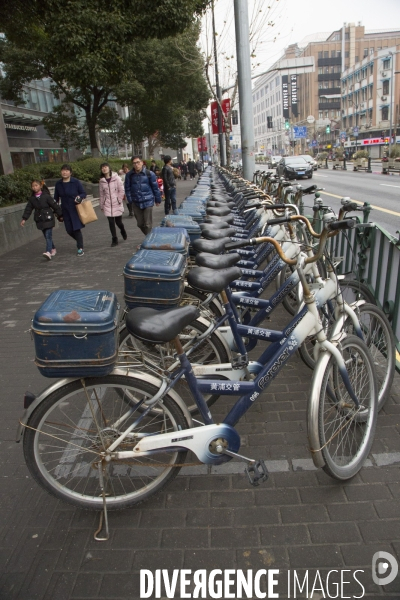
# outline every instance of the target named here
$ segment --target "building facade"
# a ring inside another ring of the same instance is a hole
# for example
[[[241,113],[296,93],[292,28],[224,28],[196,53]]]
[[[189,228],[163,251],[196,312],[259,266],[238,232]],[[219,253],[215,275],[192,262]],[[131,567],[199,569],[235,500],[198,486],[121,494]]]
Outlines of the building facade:
[[[345,131],[349,137],[352,133],[349,119],[362,123],[363,129],[359,135],[360,139],[371,135],[365,127],[381,109],[371,113],[371,100],[375,99],[379,106],[378,98],[386,95],[377,91],[381,83],[377,74],[369,73],[367,68],[367,75],[357,82],[357,91],[360,99],[356,101],[347,86],[349,77],[359,72],[372,62],[379,53],[383,55],[400,43],[400,30],[384,31],[366,31],[361,24],[350,23],[328,35],[325,40],[311,41],[301,49],[301,56],[313,56],[317,67],[314,73],[298,75],[299,118],[295,122],[305,124],[308,116],[313,116],[315,120],[313,124],[308,126],[307,134],[310,141],[315,140],[317,149],[329,149],[339,144],[340,133]],[[326,126],[329,122],[330,134],[326,134]],[[343,88],[343,79],[347,81]],[[397,109],[393,105],[393,113]],[[376,118],[375,123],[380,121]]]
[[[36,162],[64,162],[71,158],[67,149],[61,148],[59,142],[51,139],[46,132],[42,124],[43,118],[60,102],[54,96],[50,88],[50,80],[45,79],[38,81],[33,81],[28,85],[24,87],[24,94],[25,104],[18,107],[15,103],[0,98],[0,115],[2,132],[0,148],[0,174],[4,172],[3,164],[9,163],[11,157],[12,168],[17,169]]]
[[[353,149],[357,146],[368,149],[371,157],[381,157],[387,145],[391,133],[393,144],[396,140],[396,133],[400,134],[400,116],[399,112],[400,90],[400,76],[395,74],[400,70],[400,45],[394,45],[369,52],[365,52],[364,58],[344,71],[342,75],[342,129],[346,136],[345,147]],[[353,132],[359,133],[356,137]]]
[[[253,121],[254,127],[255,149],[256,154],[265,156],[283,154],[287,148],[290,139],[285,135],[285,131],[282,107],[282,90],[281,86],[282,80],[280,74],[271,67],[272,71],[258,78],[253,88]]]

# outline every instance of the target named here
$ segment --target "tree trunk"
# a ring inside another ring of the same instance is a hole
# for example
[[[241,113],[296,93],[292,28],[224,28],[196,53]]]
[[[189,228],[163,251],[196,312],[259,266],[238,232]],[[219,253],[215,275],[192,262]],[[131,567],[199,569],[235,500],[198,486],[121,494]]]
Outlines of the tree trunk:
[[[96,120],[86,112],[86,118],[88,129],[90,144],[91,149],[91,153],[93,157],[100,157],[100,151],[98,145],[96,130]]]

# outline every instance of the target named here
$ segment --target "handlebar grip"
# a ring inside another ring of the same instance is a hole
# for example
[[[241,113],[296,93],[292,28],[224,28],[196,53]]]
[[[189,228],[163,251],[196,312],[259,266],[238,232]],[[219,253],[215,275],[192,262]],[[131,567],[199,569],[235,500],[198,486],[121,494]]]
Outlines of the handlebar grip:
[[[249,239],[238,241],[240,240],[236,241],[229,242],[225,244],[225,250],[229,250],[243,248],[250,245],[255,245],[255,239],[253,238],[254,239]]]
[[[287,216],[284,216],[273,219],[271,219],[267,221],[267,225],[272,225],[286,223],[290,221],[290,218],[286,217]]]
[[[288,208],[288,205],[284,203],[280,203],[271,205],[270,208],[273,209],[284,209]]]
[[[316,191],[318,186],[317,185],[313,185],[309,187],[302,190],[302,194],[305,195],[307,195]]]
[[[344,219],[346,220],[338,221],[334,222],[327,225],[328,230],[333,231],[348,229],[353,229],[356,223],[353,219]]]
[[[350,211],[355,211],[358,209],[358,205],[354,202],[350,202],[343,205],[343,210],[347,212]]]

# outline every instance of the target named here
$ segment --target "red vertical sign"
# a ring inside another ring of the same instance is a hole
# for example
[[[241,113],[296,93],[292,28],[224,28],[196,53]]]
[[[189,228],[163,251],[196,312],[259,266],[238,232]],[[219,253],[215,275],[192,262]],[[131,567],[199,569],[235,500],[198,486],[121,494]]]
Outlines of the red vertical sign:
[[[211,110],[212,132],[214,134],[219,134],[218,125],[218,105],[217,101],[211,102]],[[221,104],[223,113],[227,116],[230,110],[230,99],[228,98],[223,100],[222,100]],[[225,123],[222,118],[222,132],[225,132]]]
[[[218,103],[215,101],[211,103],[211,114],[212,128],[212,132],[213,134],[217,134],[219,133],[218,124]]]
[[[198,148],[198,152],[207,152],[207,144],[206,137],[204,136],[202,137],[198,137],[197,140]]]

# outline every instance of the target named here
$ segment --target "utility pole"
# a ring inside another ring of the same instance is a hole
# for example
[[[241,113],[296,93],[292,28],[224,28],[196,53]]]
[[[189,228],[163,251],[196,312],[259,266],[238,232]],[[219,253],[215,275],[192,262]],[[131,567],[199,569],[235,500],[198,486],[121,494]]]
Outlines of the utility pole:
[[[224,137],[222,124],[223,124],[221,104],[222,100],[222,96],[221,89],[219,83],[219,76],[217,54],[216,32],[215,27],[214,0],[212,0],[212,27],[213,31],[214,53],[215,75],[216,94],[218,101],[218,133],[220,152],[220,162],[221,166],[225,166]]]
[[[251,76],[251,69],[249,31],[248,4],[248,0],[234,0],[234,10],[236,41],[237,59],[239,103],[243,169],[243,177],[251,182],[255,168],[254,145],[253,114]]]

